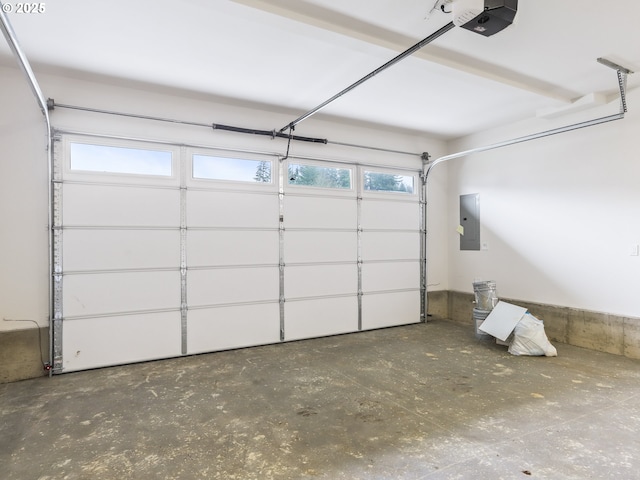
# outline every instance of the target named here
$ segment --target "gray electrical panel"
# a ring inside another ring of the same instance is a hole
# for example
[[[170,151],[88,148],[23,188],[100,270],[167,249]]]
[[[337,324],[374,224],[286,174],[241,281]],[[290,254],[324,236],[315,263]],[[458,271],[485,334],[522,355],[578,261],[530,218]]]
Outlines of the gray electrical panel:
[[[468,194],[460,196],[460,227],[460,250],[480,250],[480,219],[479,194]]]

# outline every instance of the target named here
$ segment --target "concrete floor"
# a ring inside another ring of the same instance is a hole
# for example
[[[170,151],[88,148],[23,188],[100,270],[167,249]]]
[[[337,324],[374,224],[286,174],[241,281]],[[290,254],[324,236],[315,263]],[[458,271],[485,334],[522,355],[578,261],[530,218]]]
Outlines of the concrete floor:
[[[640,478],[640,361],[556,343],[558,358],[513,357],[502,347],[475,339],[472,327],[436,319],[427,324],[91,371],[0,385],[0,478],[5,479],[272,479],[623,479]]]

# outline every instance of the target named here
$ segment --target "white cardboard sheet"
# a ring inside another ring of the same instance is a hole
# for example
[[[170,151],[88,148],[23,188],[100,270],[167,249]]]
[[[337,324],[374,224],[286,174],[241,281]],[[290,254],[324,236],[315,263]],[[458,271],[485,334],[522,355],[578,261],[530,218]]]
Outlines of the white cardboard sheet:
[[[498,339],[505,341],[523,316],[527,312],[526,308],[517,306],[500,300],[478,329],[493,336]]]

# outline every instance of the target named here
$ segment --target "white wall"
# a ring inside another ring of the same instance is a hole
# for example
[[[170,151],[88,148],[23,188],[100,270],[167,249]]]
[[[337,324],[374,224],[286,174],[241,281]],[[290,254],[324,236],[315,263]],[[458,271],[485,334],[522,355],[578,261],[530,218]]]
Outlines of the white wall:
[[[47,325],[49,312],[48,261],[48,237],[47,131],[43,116],[32,94],[22,73],[16,69],[0,68],[0,330],[33,328],[32,322],[5,321],[8,320],[32,320],[42,326]]]
[[[0,113],[0,207],[2,267],[0,271],[0,315],[4,317],[34,319],[45,326],[48,315],[48,298],[47,171],[44,122],[24,79],[18,70],[0,67],[2,82],[2,109]],[[54,99],[57,103],[206,123],[218,123],[250,128],[269,130],[282,127],[304,112],[280,112],[235,105],[190,93],[155,89],[146,86],[73,78],[35,71],[45,96]],[[118,135],[203,145],[285,153],[287,145],[286,140],[217,131],[210,129],[56,108],[51,114],[53,128],[76,130],[89,133]],[[295,131],[296,135],[325,138],[331,141],[360,144],[390,149],[420,153],[426,151],[437,157],[447,152],[445,142],[411,134],[337,123],[317,116],[302,122]],[[371,163],[388,164],[419,169],[422,165],[418,157],[340,146],[292,142],[291,155]],[[446,238],[446,214],[444,192],[446,168],[435,180],[429,218],[430,229],[437,233],[430,238],[429,250],[431,278],[439,289],[447,289]],[[1,322],[0,330],[19,328],[13,324]]]
[[[640,91],[629,92],[628,104],[630,110],[625,119],[466,157],[449,163],[449,220],[446,228],[450,252],[449,260],[450,288],[458,291],[471,292],[474,279],[497,280],[498,296],[629,316],[640,316],[638,289],[640,282],[640,257],[630,255],[631,245],[640,244],[640,155],[638,151],[638,134],[640,130]],[[600,109],[565,118],[530,121],[466,138],[452,145],[452,151],[460,151],[552,128],[580,120],[618,112],[619,104],[613,103]],[[481,251],[460,251],[457,231],[459,194],[480,193],[481,241],[489,249]]]

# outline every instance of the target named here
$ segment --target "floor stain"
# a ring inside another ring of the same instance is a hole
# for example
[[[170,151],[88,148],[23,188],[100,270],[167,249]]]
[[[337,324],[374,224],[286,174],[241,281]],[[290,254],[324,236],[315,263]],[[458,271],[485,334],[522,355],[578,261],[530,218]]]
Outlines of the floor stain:
[[[297,415],[305,417],[309,417],[315,415],[317,415],[317,413],[314,409],[310,408],[302,408],[296,411]]]

